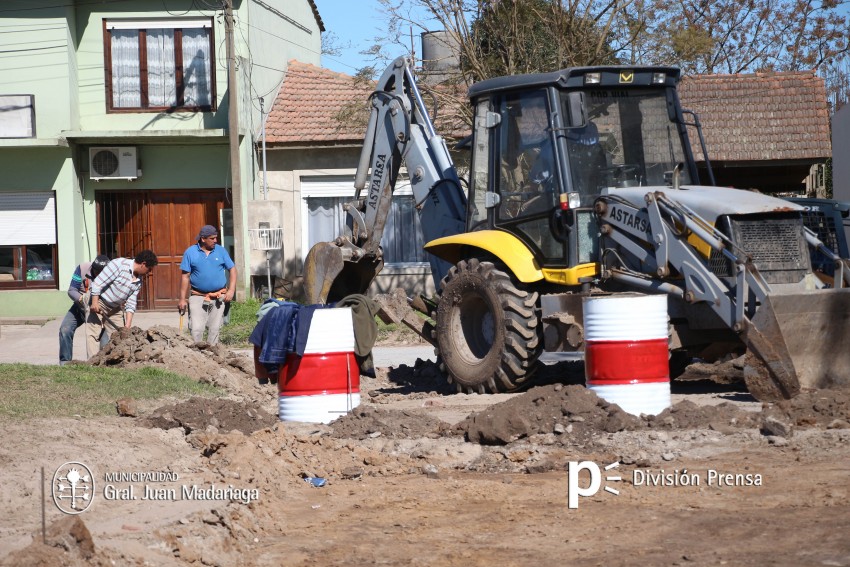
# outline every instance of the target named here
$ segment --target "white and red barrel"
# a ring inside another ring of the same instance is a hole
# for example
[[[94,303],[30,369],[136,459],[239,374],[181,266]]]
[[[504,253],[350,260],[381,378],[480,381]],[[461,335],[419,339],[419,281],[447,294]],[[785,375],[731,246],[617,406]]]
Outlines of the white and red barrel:
[[[292,421],[318,423],[328,423],[352,410],[360,404],[359,377],[359,368],[354,355],[355,343],[351,308],[317,309],[312,316],[304,356],[290,354],[280,368],[278,376],[279,394],[279,418],[283,421]]]
[[[654,415],[671,406],[669,367],[667,294],[650,295],[630,294],[587,296],[583,301],[585,337],[585,367],[586,385],[605,400],[618,405],[627,413]]]

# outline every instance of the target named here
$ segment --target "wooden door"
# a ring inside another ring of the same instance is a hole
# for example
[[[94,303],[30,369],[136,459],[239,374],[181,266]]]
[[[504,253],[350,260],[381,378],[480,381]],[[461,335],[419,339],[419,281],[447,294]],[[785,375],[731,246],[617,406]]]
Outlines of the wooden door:
[[[179,266],[185,249],[195,243],[199,229],[207,223],[219,228],[220,211],[224,206],[224,189],[208,190],[157,190],[133,192],[96,192],[98,224],[98,252],[113,257],[134,257],[140,250],[151,249],[158,257],[159,265],[144,283],[139,299],[139,310],[155,310],[176,308],[180,288],[181,272]]]
[[[153,223],[152,249],[157,255],[160,264],[153,272],[154,308],[176,308],[179,297],[181,275],[180,264],[185,250],[196,243],[198,232],[202,226],[209,224],[219,228],[219,211],[223,206],[223,191],[214,192],[186,191],[158,191],[151,193],[150,212]]]

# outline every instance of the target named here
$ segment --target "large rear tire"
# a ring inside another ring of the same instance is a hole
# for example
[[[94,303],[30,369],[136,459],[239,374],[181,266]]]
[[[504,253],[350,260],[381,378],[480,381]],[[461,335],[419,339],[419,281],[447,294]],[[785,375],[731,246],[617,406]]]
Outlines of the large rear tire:
[[[519,289],[505,272],[500,270],[492,263],[471,259],[461,261],[451,269],[441,283],[441,293],[436,316],[436,351],[450,382],[454,382],[460,392],[494,393],[513,391],[529,381],[535,370],[542,347],[539,316],[536,307],[538,293]]]

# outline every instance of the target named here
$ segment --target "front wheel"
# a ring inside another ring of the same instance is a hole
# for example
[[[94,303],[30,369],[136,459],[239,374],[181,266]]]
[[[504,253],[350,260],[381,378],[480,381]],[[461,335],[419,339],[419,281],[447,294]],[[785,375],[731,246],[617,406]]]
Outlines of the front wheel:
[[[459,391],[485,393],[489,391],[494,393],[512,391],[524,384],[533,374],[542,348],[539,317],[536,308],[538,293],[525,291],[516,287],[507,273],[496,268],[493,263],[471,259],[462,261],[452,268],[442,282],[436,318],[436,334],[437,352],[451,381],[457,385]]]

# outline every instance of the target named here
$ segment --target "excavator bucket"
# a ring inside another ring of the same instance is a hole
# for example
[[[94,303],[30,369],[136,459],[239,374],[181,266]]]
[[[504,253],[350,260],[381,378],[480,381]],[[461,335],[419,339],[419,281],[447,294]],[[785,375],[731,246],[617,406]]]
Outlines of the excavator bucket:
[[[763,303],[744,334],[744,339],[751,352],[763,364],[745,368],[745,378],[751,393],[760,401],[776,401],[793,397],[802,388],[835,389],[850,389],[850,326],[850,288],[773,293]]]
[[[364,257],[358,260],[345,260],[344,249],[333,242],[320,242],[313,246],[305,259],[304,274],[304,287],[306,299],[309,304],[336,302],[350,294],[365,294],[372,282],[383,266],[383,260]]]

